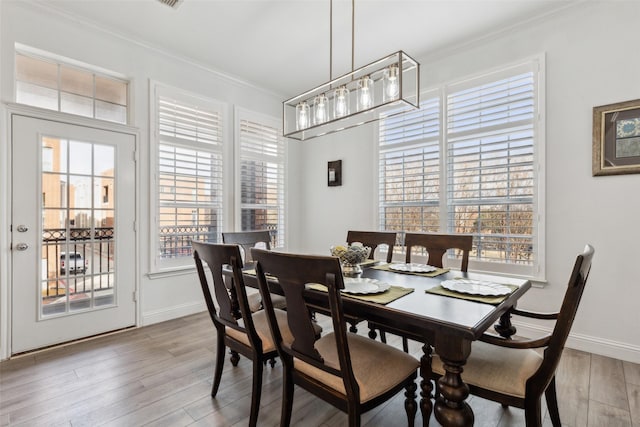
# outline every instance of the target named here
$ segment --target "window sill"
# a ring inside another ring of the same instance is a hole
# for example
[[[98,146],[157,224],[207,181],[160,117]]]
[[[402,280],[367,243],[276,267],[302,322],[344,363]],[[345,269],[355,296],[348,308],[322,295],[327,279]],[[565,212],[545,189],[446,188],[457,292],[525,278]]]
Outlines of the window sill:
[[[168,268],[157,271],[147,273],[146,276],[151,280],[161,279],[171,277],[181,276],[186,275],[190,275],[196,273],[196,269],[195,266],[184,266],[180,267]]]

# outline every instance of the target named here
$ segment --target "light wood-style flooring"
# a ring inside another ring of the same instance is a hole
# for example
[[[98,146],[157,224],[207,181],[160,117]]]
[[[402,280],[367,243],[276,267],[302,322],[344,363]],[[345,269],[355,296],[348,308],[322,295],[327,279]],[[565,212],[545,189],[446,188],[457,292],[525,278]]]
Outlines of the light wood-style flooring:
[[[251,387],[251,362],[243,357],[236,368],[226,360],[219,394],[214,400],[210,396],[215,348],[215,331],[206,312],[170,321],[25,355],[0,363],[0,426],[53,426],[246,426],[248,421]],[[558,397],[563,426],[611,427],[621,426],[640,427],[640,365],[582,352],[566,349],[557,374]],[[346,415],[297,387],[294,400],[292,426],[346,426]],[[259,426],[278,426],[280,417],[282,365],[278,362],[274,368],[265,367]],[[469,402],[475,413],[476,426],[524,426],[524,412],[513,408],[504,409],[498,404],[471,396]],[[364,415],[362,425],[366,427],[407,425],[403,404],[404,397],[401,392],[396,398]],[[417,343],[412,343],[411,351],[419,358],[420,348]],[[319,315],[324,330],[330,329],[330,322]],[[389,337],[390,344],[400,346],[400,340]],[[422,421],[419,411],[415,425],[421,425]],[[552,425],[545,414],[545,426]],[[360,324],[361,333],[366,333],[364,324]],[[431,425],[439,425],[432,418]]]

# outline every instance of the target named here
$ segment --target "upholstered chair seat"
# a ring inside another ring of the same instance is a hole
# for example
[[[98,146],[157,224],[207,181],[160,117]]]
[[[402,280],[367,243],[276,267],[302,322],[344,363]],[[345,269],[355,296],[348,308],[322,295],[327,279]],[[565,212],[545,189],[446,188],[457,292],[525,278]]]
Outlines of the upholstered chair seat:
[[[484,388],[499,393],[524,398],[526,381],[537,371],[543,361],[543,357],[540,350],[505,348],[479,341],[473,343],[472,352],[463,368],[462,379],[467,385],[480,385]],[[435,354],[432,360],[432,371],[440,375],[445,373],[441,359]]]
[[[419,367],[418,361],[408,354],[382,343],[348,332],[347,337],[354,375],[360,390],[360,403],[365,403],[381,395],[390,390],[406,378]],[[346,394],[343,378],[324,371],[296,358],[294,362],[295,369],[325,384],[342,394]],[[315,347],[323,358],[326,365],[335,369],[340,369],[334,333],[330,333],[316,341]]]

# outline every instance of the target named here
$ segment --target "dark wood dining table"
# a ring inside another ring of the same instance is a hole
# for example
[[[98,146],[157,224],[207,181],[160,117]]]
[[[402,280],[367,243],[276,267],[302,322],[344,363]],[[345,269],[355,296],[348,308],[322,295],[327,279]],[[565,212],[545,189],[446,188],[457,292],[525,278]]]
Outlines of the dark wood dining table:
[[[462,380],[461,375],[464,365],[472,350],[472,342],[495,324],[501,335],[508,336],[516,332],[510,323],[510,310],[532,285],[529,280],[490,274],[468,273],[452,270],[434,277],[401,273],[378,268],[366,267],[360,277],[375,279],[396,286],[415,289],[414,291],[385,305],[344,295],[343,299],[344,314],[363,320],[369,320],[424,343],[420,369],[421,381],[421,397],[420,404],[424,426],[428,425],[432,408],[438,422],[445,426],[471,426],[474,421],[473,411],[465,401],[469,394],[469,390]],[[438,287],[443,280],[465,278],[485,281],[513,286],[514,290],[501,302],[492,304],[426,292],[431,288]],[[439,395],[432,405],[431,398],[433,388],[430,381],[432,350],[442,359],[446,373],[439,381]],[[321,311],[328,311],[327,293],[309,288],[305,295],[310,306]],[[245,282],[250,286],[255,286],[255,277],[247,274]],[[274,284],[276,293],[278,285]]]

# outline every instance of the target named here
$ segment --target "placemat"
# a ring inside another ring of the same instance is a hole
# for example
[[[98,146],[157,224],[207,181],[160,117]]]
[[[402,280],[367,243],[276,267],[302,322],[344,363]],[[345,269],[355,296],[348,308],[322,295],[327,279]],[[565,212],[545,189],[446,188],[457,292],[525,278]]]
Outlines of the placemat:
[[[380,270],[389,271],[396,273],[403,274],[407,274],[425,277],[435,277],[448,272],[451,269],[447,268],[437,268],[435,271],[423,273],[417,272],[408,272],[404,271],[392,270],[389,267],[390,264],[381,264],[383,265],[378,265],[371,268]]]
[[[368,259],[363,262],[358,264],[362,267],[365,267],[379,263],[381,261],[374,259]]]
[[[248,270],[243,270],[243,274],[245,274],[253,276],[257,276],[257,273],[255,269],[246,269]],[[268,274],[265,276],[270,280],[277,281],[277,278]]]
[[[494,305],[497,305],[504,301],[510,294],[499,296],[485,296],[479,295],[465,294],[448,290],[440,285],[431,288],[426,290],[425,292],[444,296],[467,300]],[[504,286],[506,286],[513,290],[512,292],[519,288],[518,286],[505,284]]]
[[[402,297],[414,291],[414,289],[391,285],[387,291],[377,294],[361,294],[363,295],[342,293],[343,297],[353,298],[385,305]],[[325,292],[327,292],[327,288],[325,285],[317,284],[309,284],[308,288]]]

